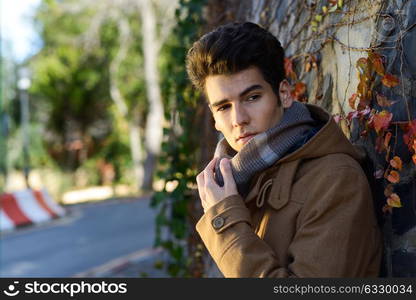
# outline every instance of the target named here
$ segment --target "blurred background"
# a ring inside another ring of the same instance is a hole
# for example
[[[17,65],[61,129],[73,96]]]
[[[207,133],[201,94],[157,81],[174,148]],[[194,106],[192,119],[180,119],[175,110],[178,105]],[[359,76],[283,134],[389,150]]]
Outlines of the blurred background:
[[[172,33],[178,21],[175,11],[179,5],[178,1],[125,1],[95,1],[1,0],[1,91],[0,122],[1,126],[0,169],[2,239],[0,248],[1,276],[73,276],[79,273],[100,276],[93,267],[112,267],[160,253],[153,246],[155,239],[155,211],[149,207],[153,191],[163,191],[166,184],[165,176],[155,177],[157,163],[162,147],[168,147],[167,137],[162,134],[171,128],[169,119],[179,117],[171,110],[176,100],[171,97],[174,68],[184,69],[178,62],[183,56],[175,58],[172,49],[179,46],[178,33]],[[147,272],[134,270],[127,274],[134,276]],[[158,172],[164,172],[162,165]]]
[[[193,0],[0,0],[1,25],[0,116],[0,277],[171,277],[211,277],[220,276],[194,229],[202,211],[197,195],[195,177],[211,158],[218,138],[210,113],[201,96],[189,85],[184,64],[186,52],[197,38],[219,25],[233,21],[253,21],[268,29],[278,37],[286,51],[285,69],[297,100],[322,106],[333,114],[348,137],[363,144],[374,162],[378,193],[376,207],[386,240],[384,266],[386,276],[416,276],[416,190],[415,181],[416,149],[410,146],[416,138],[416,64],[410,58],[416,46],[416,1],[314,0],[279,1]],[[392,182],[382,175],[391,171],[390,160],[397,155],[403,164],[399,180]],[[382,110],[391,113],[391,118],[377,131],[368,127],[368,116],[380,117]],[[377,75],[369,66],[356,63],[362,58],[367,62],[370,52],[378,61]],[[372,114],[359,115],[361,105],[372,107]],[[384,191],[394,186],[396,199]],[[370,80],[362,74],[375,74]],[[389,74],[381,80],[378,73]]]

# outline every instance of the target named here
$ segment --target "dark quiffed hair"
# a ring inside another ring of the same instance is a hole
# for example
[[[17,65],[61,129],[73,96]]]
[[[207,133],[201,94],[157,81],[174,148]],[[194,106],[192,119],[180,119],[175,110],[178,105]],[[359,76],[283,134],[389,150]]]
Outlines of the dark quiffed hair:
[[[264,78],[271,86],[278,97],[279,84],[284,78],[284,51],[276,37],[268,31],[253,23],[246,22],[244,23],[232,23],[221,26],[214,30],[206,34],[196,41],[188,52],[186,59],[186,64],[188,76],[195,87],[204,92],[206,77],[210,75],[228,75],[233,74],[253,66],[258,67]]]

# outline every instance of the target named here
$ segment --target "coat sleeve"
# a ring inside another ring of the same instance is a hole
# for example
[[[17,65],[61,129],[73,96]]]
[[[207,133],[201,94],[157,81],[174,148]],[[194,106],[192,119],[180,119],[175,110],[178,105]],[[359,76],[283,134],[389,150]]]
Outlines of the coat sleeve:
[[[380,238],[379,233],[373,214],[370,191],[366,180],[361,171],[354,168],[346,168],[332,171],[324,176],[315,177],[315,182],[306,193],[306,199],[296,221],[297,230],[288,250],[290,263],[285,266],[278,260],[272,248],[264,241],[257,236],[250,223],[250,214],[242,199],[239,195],[230,196],[212,207],[204,214],[197,224],[196,228],[212,257],[225,277],[363,277],[368,276],[370,268],[374,265],[373,276],[377,276],[381,250]],[[285,230],[273,228],[268,230]]]

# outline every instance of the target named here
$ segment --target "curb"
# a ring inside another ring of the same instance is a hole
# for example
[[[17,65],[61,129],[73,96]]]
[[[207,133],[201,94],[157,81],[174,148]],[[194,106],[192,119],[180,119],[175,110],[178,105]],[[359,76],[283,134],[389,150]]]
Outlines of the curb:
[[[144,270],[142,270],[145,264],[155,259],[159,256],[161,256],[164,252],[162,248],[158,247],[159,248],[146,248],[118,258],[112,260],[104,264],[76,274],[72,276],[76,278],[99,277],[131,277],[126,275],[130,270],[127,269],[134,269],[135,277],[139,277],[139,273]],[[155,277],[168,277],[167,275],[163,275],[162,271],[157,270],[158,275]],[[150,266],[146,266],[147,268]]]

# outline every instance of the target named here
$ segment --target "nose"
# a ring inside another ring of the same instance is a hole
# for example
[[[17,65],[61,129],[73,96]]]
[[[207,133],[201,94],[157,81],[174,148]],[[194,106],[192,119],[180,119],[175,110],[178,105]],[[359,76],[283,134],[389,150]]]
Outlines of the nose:
[[[249,123],[249,115],[244,106],[238,103],[234,105],[232,111],[232,125],[235,127],[246,125]]]

